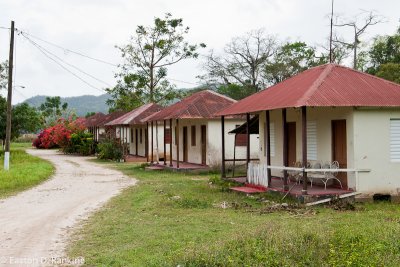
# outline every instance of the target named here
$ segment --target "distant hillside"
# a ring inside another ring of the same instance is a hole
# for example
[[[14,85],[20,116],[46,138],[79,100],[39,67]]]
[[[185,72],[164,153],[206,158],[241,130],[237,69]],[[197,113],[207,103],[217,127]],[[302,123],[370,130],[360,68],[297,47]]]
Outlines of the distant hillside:
[[[78,116],[85,116],[89,112],[99,112],[108,113],[108,106],[106,105],[106,101],[109,97],[108,93],[99,96],[87,95],[72,97],[62,97],[61,99],[62,103],[68,103],[68,108],[75,110]],[[25,102],[38,108],[45,101],[46,96],[39,95],[28,99]]]

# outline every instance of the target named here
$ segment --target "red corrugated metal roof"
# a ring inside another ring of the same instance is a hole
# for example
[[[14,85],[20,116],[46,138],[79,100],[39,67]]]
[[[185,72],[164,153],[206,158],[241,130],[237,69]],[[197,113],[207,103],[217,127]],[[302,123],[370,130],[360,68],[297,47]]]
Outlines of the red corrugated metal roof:
[[[104,116],[102,120],[98,122],[96,126],[98,127],[102,127],[106,126],[107,123],[125,114],[127,112],[123,111],[116,111],[114,112],[113,112]]]
[[[325,64],[305,71],[295,76],[262,91],[252,95],[242,100],[219,112],[217,115],[227,115],[240,114],[291,107],[311,106],[318,107],[345,106],[364,107],[400,107],[400,85],[368,74],[335,64]]]
[[[97,126],[97,123],[103,119],[106,115],[100,112],[97,113],[85,119],[85,123],[86,127],[93,127]]]
[[[204,90],[187,97],[176,103],[144,119],[143,121],[150,121],[172,119],[183,119],[190,118],[194,119],[209,118],[216,118],[215,114],[219,111],[231,105],[237,101],[230,98],[212,91],[210,90]]]
[[[125,114],[107,123],[106,126],[121,125],[125,125],[142,124],[141,120],[161,110],[162,110],[162,106],[153,103],[149,103],[144,105],[143,105]]]

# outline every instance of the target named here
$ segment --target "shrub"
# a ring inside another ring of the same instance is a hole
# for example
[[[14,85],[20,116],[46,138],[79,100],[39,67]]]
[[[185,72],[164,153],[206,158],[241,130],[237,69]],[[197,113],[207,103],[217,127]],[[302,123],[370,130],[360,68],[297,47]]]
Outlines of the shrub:
[[[97,157],[100,159],[121,160],[123,156],[122,149],[122,147],[120,143],[112,139],[106,139],[97,145],[98,154]]]

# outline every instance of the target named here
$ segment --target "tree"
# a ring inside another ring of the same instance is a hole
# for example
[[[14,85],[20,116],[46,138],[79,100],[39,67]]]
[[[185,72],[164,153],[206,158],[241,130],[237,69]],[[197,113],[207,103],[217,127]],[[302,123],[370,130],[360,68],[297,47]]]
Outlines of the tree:
[[[370,26],[372,26],[383,22],[381,17],[371,11],[371,12],[362,12],[361,15],[365,15],[367,13],[367,15],[362,19],[363,21],[360,25],[359,20],[357,15],[355,19],[347,21],[348,22],[335,23],[334,26],[339,27],[351,27],[353,31],[354,35],[354,40],[351,42],[346,42],[341,40],[337,38],[333,40],[333,42],[342,44],[352,49],[353,51],[353,68],[356,69],[358,68],[357,58],[358,56],[358,49],[361,43],[360,37],[365,33],[366,29]]]
[[[374,41],[368,53],[369,54],[370,62],[369,60],[370,65],[367,70],[367,72],[374,75],[381,71],[381,75],[387,73],[383,76],[387,77],[391,76],[386,72],[399,68],[392,64],[400,64],[400,26],[394,35],[379,36],[375,37]],[[393,63],[386,66],[385,65],[389,63]]]
[[[8,61],[4,61],[6,62],[0,63],[0,92],[3,89],[7,89],[8,79]]]
[[[153,26],[138,26],[128,45],[117,47],[121,52],[125,62],[121,67],[121,71],[117,76],[119,79],[117,86],[106,90],[111,94],[112,98],[108,103],[112,108],[117,109],[121,106],[124,110],[127,102],[132,101],[135,106],[150,102],[160,103],[175,97],[174,88],[167,79],[168,67],[177,63],[185,59],[198,57],[197,51],[199,47],[205,47],[205,44],[190,44],[184,40],[189,31],[189,27],[185,27],[181,18],[172,18],[171,14],[167,13],[164,18],[155,18]]]
[[[25,103],[14,106],[12,110],[12,126],[11,139],[17,138],[23,133],[33,133],[37,131],[41,128],[41,120],[40,113],[34,107],[30,107],[28,104]],[[6,131],[6,118],[7,102],[5,98],[0,96],[0,139],[3,140],[5,139]]]
[[[276,37],[266,34],[263,28],[246,33],[245,35],[233,38],[231,42],[226,45],[224,49],[224,54],[220,56],[215,55],[213,51],[210,52],[203,67],[207,74],[199,77],[200,78],[207,81],[207,83],[220,85],[221,84],[228,85],[233,84],[240,85],[247,88],[252,88],[253,92],[256,92],[265,87],[267,83],[262,74],[268,61],[276,52],[277,46]]]
[[[392,63],[386,63],[381,65],[380,65],[377,72],[376,71],[376,76],[383,78],[387,80],[395,82],[400,84],[400,64]]]
[[[238,100],[242,99],[254,93],[254,88],[250,87],[251,86],[246,86],[235,84],[230,84],[226,85],[221,85],[215,90],[219,93],[227,96],[233,99]]]
[[[68,104],[66,103],[61,103],[61,99],[58,95],[54,97],[46,97],[45,103],[42,103],[38,109],[42,112],[42,116],[44,121],[46,125],[49,125],[54,124],[57,119],[61,117],[67,112]]]
[[[274,55],[272,60],[265,67],[264,78],[271,84],[275,84],[281,82],[286,79],[291,77],[307,69],[321,64],[326,62],[326,59],[322,57],[318,57],[316,54],[316,49],[307,45],[306,43],[302,42],[296,42],[290,43],[288,42],[283,45],[279,47],[277,51]]]

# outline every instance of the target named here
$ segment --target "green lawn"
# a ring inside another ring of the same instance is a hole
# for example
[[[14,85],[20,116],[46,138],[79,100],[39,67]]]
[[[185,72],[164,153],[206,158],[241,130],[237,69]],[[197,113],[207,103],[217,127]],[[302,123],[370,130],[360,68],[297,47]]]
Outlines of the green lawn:
[[[85,256],[87,265],[94,266],[277,266],[397,266],[400,261],[400,211],[398,205],[387,203],[356,205],[356,211],[337,211],[330,208],[317,208],[313,210],[303,210],[267,212],[272,204],[264,199],[279,199],[276,195],[264,195],[262,200],[244,195],[228,192],[225,187],[216,182],[210,184],[209,179],[215,180],[216,175],[194,175],[165,172],[144,171],[139,165],[106,163],[111,167],[119,169],[139,180],[138,186],[126,189],[121,195],[114,198],[102,209],[90,218],[74,236],[68,251],[69,257]],[[228,203],[228,208],[220,208],[223,202]]]
[[[54,171],[54,167],[47,161],[30,155],[25,152],[25,148],[30,148],[32,144],[24,143],[13,143],[11,147],[11,154],[10,169],[8,172],[4,171],[4,151],[0,150],[0,198],[3,198],[29,188],[36,185],[50,177]]]

